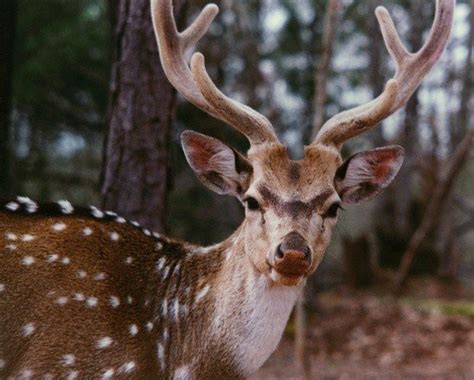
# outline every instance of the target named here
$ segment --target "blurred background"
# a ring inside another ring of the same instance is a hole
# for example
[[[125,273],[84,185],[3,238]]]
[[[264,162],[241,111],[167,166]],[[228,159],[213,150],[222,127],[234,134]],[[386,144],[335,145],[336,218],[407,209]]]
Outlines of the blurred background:
[[[362,206],[347,207],[342,216],[323,264],[308,287],[303,324],[291,322],[279,349],[256,379],[300,378],[302,369],[326,378],[396,376],[474,378],[474,162],[471,146],[474,117],[474,0],[458,0],[454,26],[448,49],[404,110],[397,113],[377,128],[345,146],[344,157],[377,146],[400,144],[407,150],[407,160],[398,178],[382,196]],[[244,212],[235,200],[214,195],[201,186],[187,166],[179,144],[180,133],[188,128],[219,138],[244,152],[248,146],[244,138],[175,95],[161,71],[149,15],[149,3],[144,0],[40,0],[1,0],[0,9],[0,197],[22,194],[41,201],[67,199],[76,204],[94,204],[118,211],[170,236],[207,244],[224,239],[241,223]],[[209,73],[224,92],[267,115],[295,158],[301,156],[303,147],[324,120],[340,111],[366,102],[380,93],[394,71],[373,12],[378,5],[387,6],[408,49],[416,51],[428,35],[434,15],[434,1],[402,0],[246,0],[218,0],[221,13],[197,48],[205,54]],[[187,26],[207,2],[200,0],[175,0],[177,20]],[[305,338],[296,345],[296,360],[292,341],[302,334]]]

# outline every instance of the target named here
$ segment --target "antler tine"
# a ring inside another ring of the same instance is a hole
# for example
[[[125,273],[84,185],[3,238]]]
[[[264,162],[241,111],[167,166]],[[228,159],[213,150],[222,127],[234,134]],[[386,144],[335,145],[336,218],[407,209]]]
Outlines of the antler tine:
[[[341,113],[328,120],[322,127],[313,144],[333,144],[340,148],[344,142],[351,138],[361,134],[373,127],[405,105],[420,84],[422,80],[439,59],[447,44],[452,26],[455,3],[455,0],[436,0],[436,13],[430,35],[421,49],[415,53],[409,53],[402,43],[391,17],[387,10],[381,6],[376,9],[376,14],[387,49],[395,63],[396,69],[394,78],[388,82],[384,91],[379,97],[365,105]]]
[[[214,109],[218,110],[219,114],[227,115],[227,120],[230,124],[239,126],[239,130],[255,143],[261,143],[271,140],[276,139],[273,129],[267,118],[252,109],[229,98],[217,88],[209,76],[205,66],[205,57],[200,53],[195,53],[191,60],[191,69],[194,77],[200,89],[202,94]]]
[[[153,22],[163,68],[166,75],[175,88],[190,102],[212,116],[227,123],[245,135],[252,144],[259,144],[269,141],[278,141],[270,121],[262,115],[250,108],[225,96],[214,84],[207,73],[204,63],[204,58],[200,53],[196,53],[192,59],[195,67],[192,71],[185,57],[187,52],[195,46],[208,30],[213,20],[220,10],[215,4],[208,4],[201,12],[197,19],[186,29],[182,32],[178,31],[173,13],[172,0],[151,0],[151,5]]]

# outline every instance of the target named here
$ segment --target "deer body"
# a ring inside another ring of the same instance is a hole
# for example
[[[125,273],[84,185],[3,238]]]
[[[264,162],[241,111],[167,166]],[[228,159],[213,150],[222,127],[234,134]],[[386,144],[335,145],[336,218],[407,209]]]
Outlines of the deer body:
[[[172,378],[195,379],[226,377],[239,378],[249,375],[261,366],[277,345],[299,291],[301,287],[289,288],[276,287],[248,264],[240,229],[226,241],[208,249],[151,235],[116,216],[107,215],[98,210],[83,210],[64,216],[59,205],[46,205],[49,215],[43,213],[41,205],[33,216],[25,211],[25,203],[7,202],[21,206],[16,212],[3,209],[0,219],[1,242],[0,269],[0,377],[69,378]]]
[[[170,81],[185,98],[198,107],[242,132],[251,143],[246,156],[213,138],[191,131],[184,131],[181,139],[186,158],[199,179],[214,192],[235,196],[245,208],[245,218],[239,229],[226,241],[208,248],[171,240],[145,230],[115,214],[95,209],[76,209],[64,201],[40,207],[28,198],[22,198],[0,205],[0,378],[90,378],[185,379],[244,378],[257,370],[276,348],[295,302],[308,276],[315,272],[330,241],[341,205],[359,203],[382,192],[395,177],[403,162],[403,148],[395,146],[379,148],[359,153],[343,162],[340,151],[344,142],[372,128],[404,105],[445,48],[452,25],[454,0],[438,0],[434,25],[426,44],[416,53],[407,53],[386,10],[379,7],[376,12],[387,47],[396,65],[396,72],[380,96],[367,104],[338,114],[325,123],[313,142],[305,147],[303,160],[290,160],[286,146],[280,143],[269,120],[250,108],[230,99],[218,90],[207,73],[203,55],[195,52],[189,65],[184,56],[206,32],[218,10],[215,5],[206,6],[194,23],[183,32],[178,32],[173,16],[171,0],[151,0],[151,10],[163,68]]]

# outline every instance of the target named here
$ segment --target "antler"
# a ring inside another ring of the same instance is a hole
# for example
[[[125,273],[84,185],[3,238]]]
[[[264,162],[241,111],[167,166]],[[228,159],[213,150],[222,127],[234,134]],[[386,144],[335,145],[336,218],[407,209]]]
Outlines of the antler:
[[[173,13],[172,0],[151,0],[151,6],[153,22],[163,68],[166,75],[175,88],[190,102],[207,113],[227,123],[245,135],[252,144],[260,144],[266,142],[278,140],[271,124],[268,119],[254,110],[240,103],[229,98],[220,91],[211,80],[206,70],[204,56],[198,52],[192,56],[190,68],[185,58],[188,51],[192,49],[207,31],[220,9],[214,4],[210,4],[205,7],[192,25],[182,32],[178,32]]]
[[[385,7],[378,7],[375,12],[382,32],[385,43],[390,55],[395,62],[396,68],[395,77],[387,82],[385,89],[381,95],[367,104],[338,114],[326,122],[312,144],[333,144],[340,149],[344,142],[367,131],[404,106],[415,91],[425,76],[439,59],[446,46],[452,27],[455,0],[436,0],[436,14],[430,35],[422,48],[417,53],[409,53],[402,43],[394,25],[393,21]]]

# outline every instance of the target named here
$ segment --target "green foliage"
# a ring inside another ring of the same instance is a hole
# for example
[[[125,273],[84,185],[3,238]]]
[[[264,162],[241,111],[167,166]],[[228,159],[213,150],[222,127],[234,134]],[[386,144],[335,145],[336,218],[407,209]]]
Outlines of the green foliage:
[[[31,1],[21,0],[19,4],[19,16],[14,88],[15,104],[19,113],[26,112],[32,125],[40,124],[54,134],[60,130],[58,124],[81,131],[85,128],[96,130],[103,126],[104,112],[106,105],[109,70],[108,59],[109,43],[107,22],[105,12],[105,4],[96,0],[69,1],[63,0]]]

